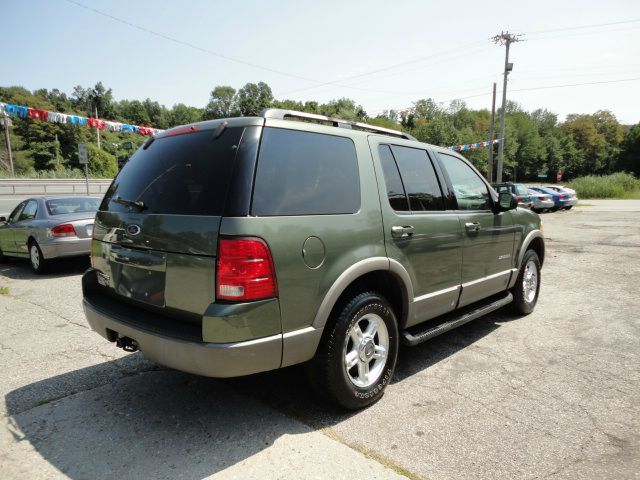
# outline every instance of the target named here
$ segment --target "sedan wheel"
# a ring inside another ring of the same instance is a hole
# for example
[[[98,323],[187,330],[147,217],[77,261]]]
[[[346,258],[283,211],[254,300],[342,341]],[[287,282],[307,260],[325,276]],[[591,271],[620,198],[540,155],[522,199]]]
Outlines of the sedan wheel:
[[[34,241],[30,243],[29,250],[29,255],[31,266],[34,272],[38,274],[44,273],[46,269],[46,261],[43,256],[42,252],[37,243]]]

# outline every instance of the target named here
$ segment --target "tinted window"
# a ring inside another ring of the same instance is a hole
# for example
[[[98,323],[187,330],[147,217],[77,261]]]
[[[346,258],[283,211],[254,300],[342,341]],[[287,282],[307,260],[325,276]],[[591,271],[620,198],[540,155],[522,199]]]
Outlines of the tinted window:
[[[100,200],[96,198],[80,197],[76,197],[74,198],[65,198],[49,200],[46,201],[47,209],[50,215],[57,215],[69,213],[96,212],[99,206]]]
[[[379,145],[379,153],[385,181],[389,203],[392,208],[397,211],[409,211],[409,206],[404,187],[394,158],[388,145]]]
[[[16,207],[10,215],[9,218],[9,222],[14,222],[18,221],[18,218],[26,202],[22,202]]]
[[[464,162],[458,158],[447,154],[437,153],[449,177],[453,187],[459,209],[464,210],[489,210],[491,206],[488,190],[485,184],[475,171]]]
[[[441,190],[433,167],[425,150],[406,147],[392,146],[391,148],[400,172],[401,177],[409,199],[410,207],[412,211],[421,211],[444,210],[444,205]]]
[[[252,213],[259,216],[280,215],[342,214],[356,212],[360,206],[360,189],[356,151],[352,140],[343,137],[283,129],[265,128],[260,148],[253,198]]]
[[[112,201],[117,197],[133,201],[142,201],[145,206],[145,213],[197,215],[222,215],[228,186],[236,152],[243,128],[227,128],[218,139],[213,139],[213,130],[208,130],[156,139],[145,149],[139,148],[125,165],[107,192],[101,206],[101,210],[117,211],[128,211],[128,207]]]
[[[19,217],[19,221],[28,220],[34,219],[36,215],[37,211],[37,202],[34,200],[29,200],[23,210]]]
[[[520,195],[527,195],[527,189],[524,185],[520,184],[516,184],[514,185],[515,189],[515,193],[516,193]]]

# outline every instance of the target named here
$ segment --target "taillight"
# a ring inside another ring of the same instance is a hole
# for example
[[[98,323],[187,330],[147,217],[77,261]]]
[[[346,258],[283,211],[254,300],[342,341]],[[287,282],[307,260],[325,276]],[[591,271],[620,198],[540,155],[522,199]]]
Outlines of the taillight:
[[[179,127],[171,130],[164,135],[163,138],[167,138],[169,137],[187,134],[194,133],[199,131],[199,126],[197,125],[191,125],[189,126]]]
[[[519,202],[522,201],[522,197],[523,196],[519,195],[518,194],[517,199]]]
[[[52,236],[59,237],[76,236],[76,232],[72,224],[62,224],[52,228],[51,231]]]
[[[263,240],[256,238],[220,238],[219,243],[216,277],[216,299],[221,300],[245,301],[269,298],[277,296],[277,286],[275,272],[270,251],[267,245]]]

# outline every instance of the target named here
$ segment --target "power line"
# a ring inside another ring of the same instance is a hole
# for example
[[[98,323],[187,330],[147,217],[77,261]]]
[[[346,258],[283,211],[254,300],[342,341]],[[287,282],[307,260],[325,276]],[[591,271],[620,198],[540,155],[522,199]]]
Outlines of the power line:
[[[224,59],[233,62],[285,76],[316,83],[321,83],[320,81],[310,78],[287,72],[251,62],[236,58],[204,48],[194,44],[148,28],[139,25],[94,8],[72,0],[66,0],[67,2],[89,11],[149,34],[156,36],[174,43],[194,49],[204,53]]]
[[[431,58],[458,52],[480,44],[480,42],[471,42],[473,43],[466,44],[457,48],[421,57],[380,68],[332,81],[321,82],[320,84],[315,86],[302,88],[281,93],[280,95],[287,95],[303,91],[332,85],[346,87],[354,87],[351,85],[344,85],[342,82],[350,81],[356,79],[399,68],[405,66],[422,62]],[[377,79],[386,77],[378,77]]]
[[[512,92],[520,92],[569,87],[583,86],[618,83],[633,81],[639,81],[640,77],[633,77],[631,78],[619,79],[600,81],[578,83],[551,85],[536,87],[530,87],[515,89],[511,89]],[[448,103],[457,100],[464,100],[486,96],[492,94],[488,91],[478,94],[461,97],[456,97],[445,100],[437,101],[437,103],[442,104]],[[384,111],[393,110],[399,111],[406,110],[414,106],[415,102],[414,104],[394,109],[386,109],[379,111],[373,115],[378,115],[384,112]]]
[[[529,32],[526,33],[529,35],[533,35],[546,33],[550,33],[562,31],[575,30],[581,29],[594,28],[632,23],[636,23],[640,22],[640,19],[632,19],[634,20],[629,20],[597,24],[593,24],[585,25],[570,27],[565,27],[552,29],[548,29]]]

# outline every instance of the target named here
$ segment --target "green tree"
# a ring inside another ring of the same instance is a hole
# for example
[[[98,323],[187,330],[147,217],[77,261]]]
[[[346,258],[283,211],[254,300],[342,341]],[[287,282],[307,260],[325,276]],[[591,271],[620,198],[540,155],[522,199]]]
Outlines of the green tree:
[[[632,126],[626,134],[621,144],[621,151],[618,158],[617,167],[621,170],[633,173],[640,176],[640,123]]]
[[[237,104],[241,115],[246,116],[256,116],[264,109],[268,108],[272,105],[273,99],[273,95],[270,87],[265,82],[259,82],[258,84],[248,83],[237,92]]]
[[[187,106],[181,103],[177,103],[168,113],[168,127],[172,127],[180,125],[184,125],[197,122],[202,118],[202,111],[197,108]]]
[[[150,120],[144,105],[140,101],[136,100],[130,101],[125,100],[121,101],[119,106],[120,114],[124,121],[127,123],[135,125],[149,125]]]
[[[90,144],[88,146],[88,158],[89,162],[88,165],[90,173],[93,177],[106,178],[113,178],[118,173],[117,164],[115,156],[105,151],[100,149],[96,145]]]
[[[212,119],[233,117],[239,115],[238,97],[237,97],[235,89],[229,86],[218,86],[211,92],[209,102],[205,108],[203,116],[203,120]]]

